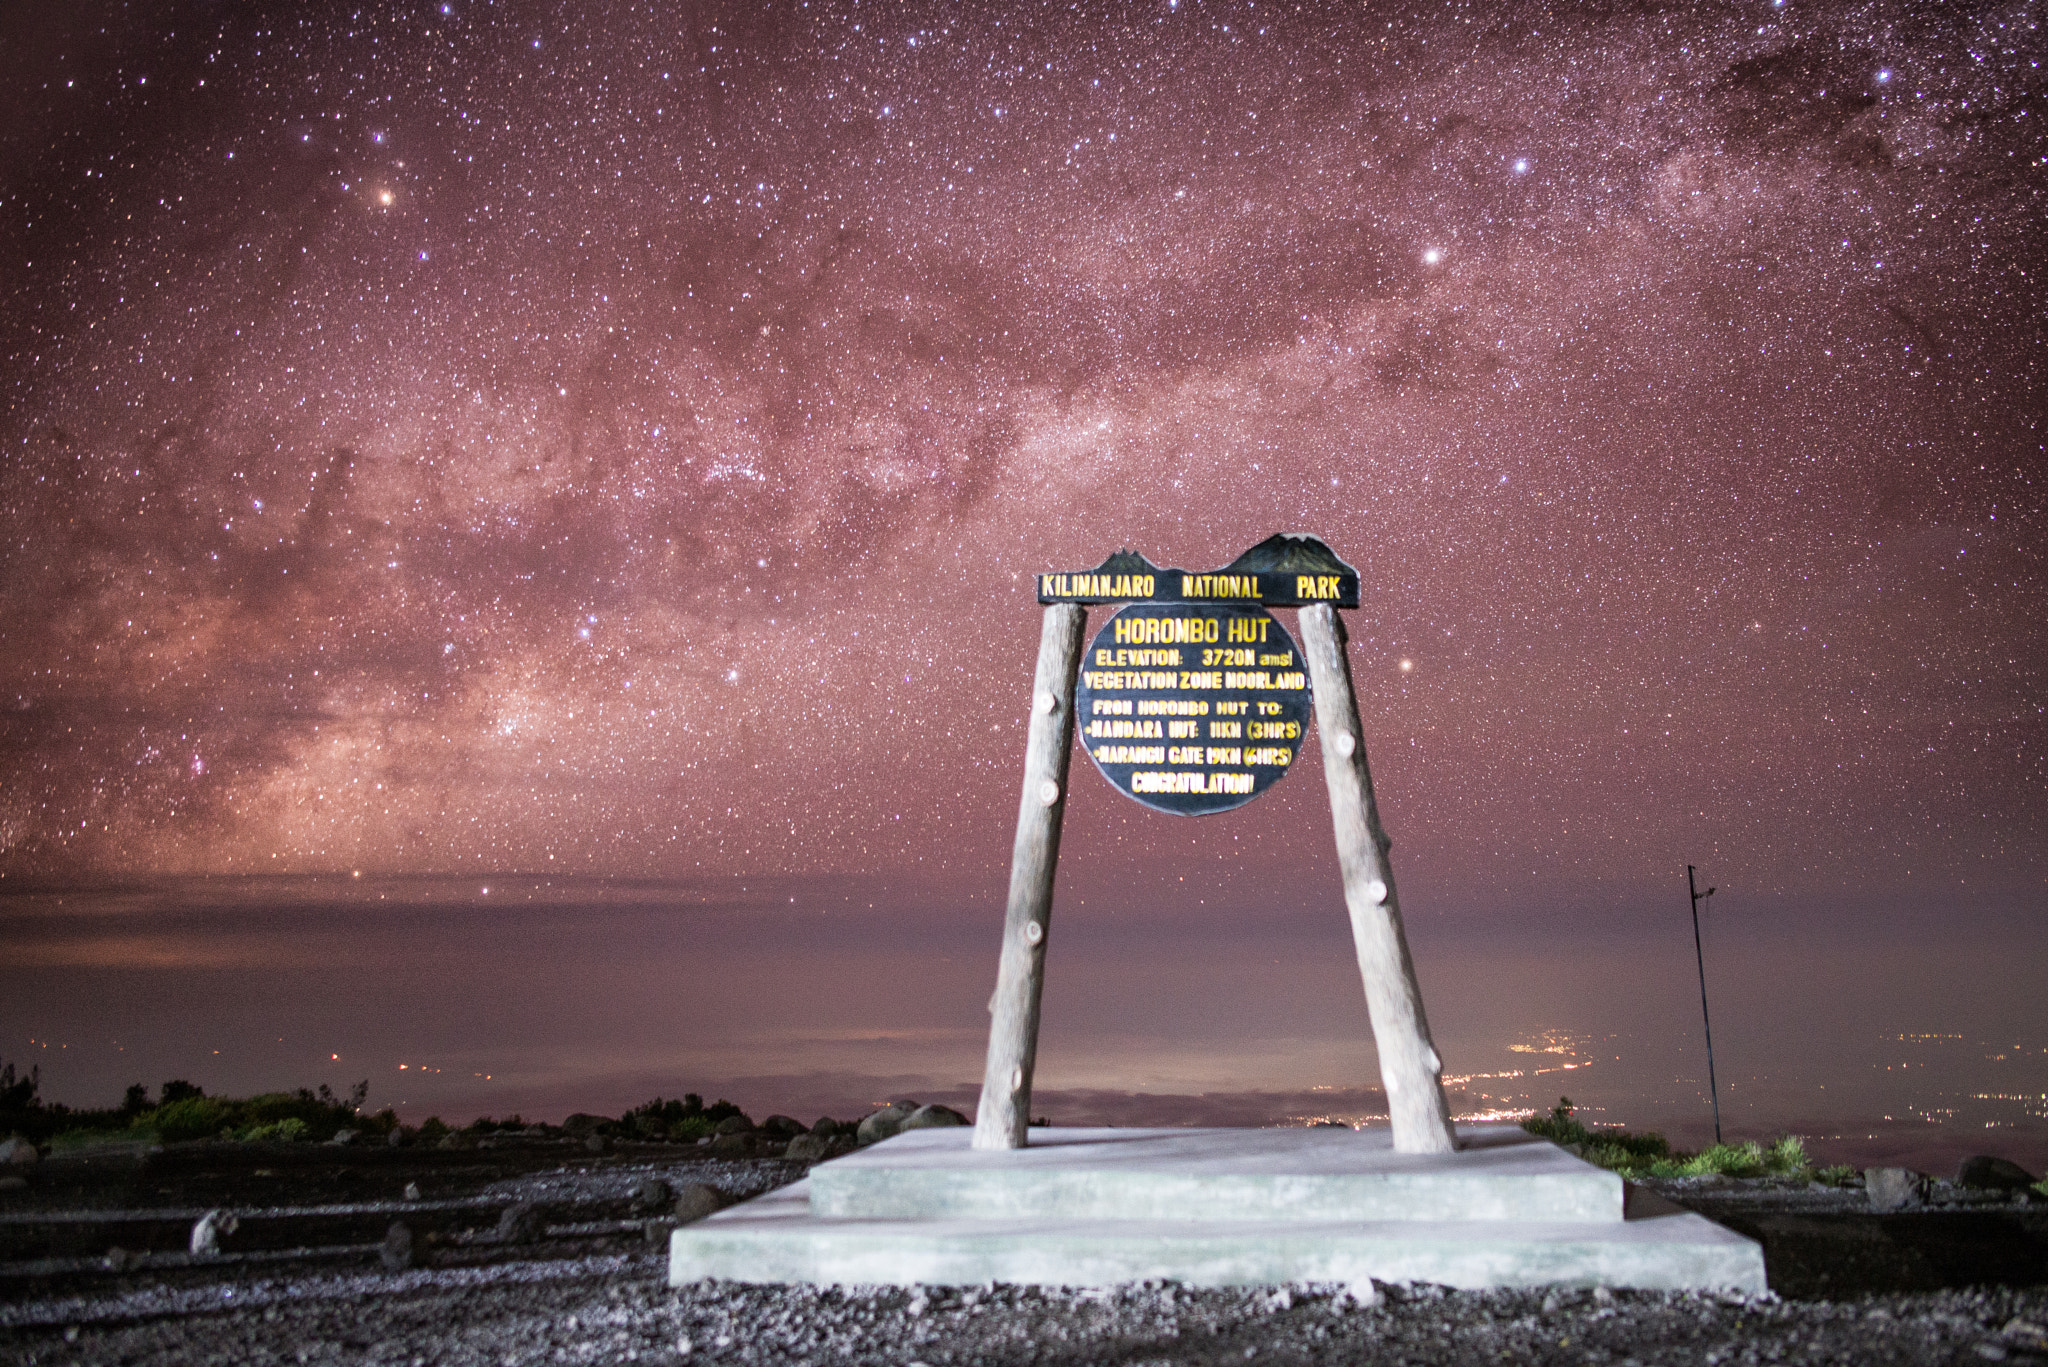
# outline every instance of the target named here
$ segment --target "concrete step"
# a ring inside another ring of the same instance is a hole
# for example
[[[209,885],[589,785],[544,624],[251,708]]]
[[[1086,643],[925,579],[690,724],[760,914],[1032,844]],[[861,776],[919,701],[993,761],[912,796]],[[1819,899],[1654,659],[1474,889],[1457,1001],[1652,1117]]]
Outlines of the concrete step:
[[[1449,1156],[1396,1154],[1386,1130],[1038,1128],[1024,1150],[976,1151],[968,1128],[915,1130],[814,1168],[809,1178],[812,1213],[834,1219],[1036,1219],[1228,1222],[1451,1221],[1618,1222],[1623,1218],[1623,1181],[1510,1124],[1461,1127],[1461,1149]]]
[[[1459,1153],[1438,1156],[1395,1155],[1385,1131],[1034,1129],[1026,1150],[974,1152],[965,1128],[914,1131],[814,1168],[805,1180],[676,1230],[669,1245],[671,1283],[717,1278],[759,1283],[1112,1285],[1159,1279],[1198,1285],[1427,1282],[1463,1287],[1555,1284],[1754,1292],[1767,1289],[1761,1246],[1509,1125],[1461,1128]]]
[[[813,1177],[674,1231],[668,1279],[676,1286],[710,1277],[757,1284],[966,1285],[992,1283],[1107,1287],[1156,1279],[1203,1286],[1317,1283],[1421,1282],[1463,1287],[1562,1285],[1724,1290],[1760,1294],[1767,1290],[1761,1246],[1638,1188],[1623,1221],[1499,1221],[1115,1220],[1035,1217],[1014,1219],[848,1219],[817,1216],[811,1208]]]

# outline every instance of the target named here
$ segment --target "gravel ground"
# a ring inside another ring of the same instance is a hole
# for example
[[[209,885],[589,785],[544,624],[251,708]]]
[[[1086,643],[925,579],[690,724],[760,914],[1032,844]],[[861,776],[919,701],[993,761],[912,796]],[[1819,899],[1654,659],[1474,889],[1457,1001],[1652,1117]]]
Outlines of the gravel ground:
[[[2048,1290],[1951,1291],[1818,1304],[1684,1294],[1590,1291],[1455,1292],[1433,1287],[1384,1287],[1373,1306],[1328,1287],[1200,1290],[1152,1285],[1105,1292],[1027,1288],[818,1290],[711,1283],[669,1289],[659,1254],[639,1253],[469,1268],[231,1281],[187,1289],[138,1284],[0,1307],[0,1355],[31,1364],[487,1364],[492,1367],[545,1363],[947,1364],[1496,1363],[2048,1363]]]
[[[155,1265],[0,1279],[0,1362],[103,1364],[519,1364],[672,1363],[952,1364],[1489,1363],[2048,1363],[2048,1287],[1857,1295],[1876,1285],[1959,1285],[1966,1279],[2039,1281],[2039,1213],[2019,1198],[1947,1191],[1921,1216],[1870,1216],[1863,1193],[1774,1181],[1683,1180],[1655,1184],[1668,1195],[1767,1239],[1774,1281],[1805,1300],[1597,1291],[1456,1292],[1434,1287],[1381,1287],[1369,1305],[1336,1288],[1048,1290],[1030,1288],[833,1290],[706,1283],[676,1290],[665,1286],[665,1261],[641,1220],[614,1220],[594,1233],[507,1244],[490,1232],[498,1207],[530,1202],[566,1213],[625,1206],[649,1179],[713,1186],[738,1199],[794,1179],[801,1163],[705,1160],[661,1149],[591,1158],[566,1152],[413,1158],[352,1155],[366,1170],[338,1186],[354,1199],[322,1206],[418,1220],[421,1203],[390,1198],[415,1177],[445,1205],[479,1205],[480,1230],[425,1247],[420,1266],[386,1272],[359,1251],[347,1265],[289,1256],[153,1254]],[[324,1167],[257,1189],[274,1156],[198,1152],[157,1157],[141,1176],[112,1174],[109,1190],[68,1182],[55,1162],[4,1219],[89,1218],[116,1193],[179,1204],[228,1202],[254,1221],[338,1185]]]

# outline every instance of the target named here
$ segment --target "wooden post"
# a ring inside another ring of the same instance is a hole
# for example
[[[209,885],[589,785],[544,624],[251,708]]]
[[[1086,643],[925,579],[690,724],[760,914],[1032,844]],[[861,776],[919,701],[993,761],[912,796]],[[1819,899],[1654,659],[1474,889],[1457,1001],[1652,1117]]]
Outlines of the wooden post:
[[[1032,698],[1025,768],[996,988],[990,1006],[992,1018],[984,1080],[971,1147],[978,1149],[1012,1149],[1026,1146],[1049,919],[1068,777],[1076,680],[1086,625],[1085,607],[1061,602],[1045,609]]]
[[[1378,818],[1349,667],[1344,629],[1332,606],[1319,604],[1301,608],[1299,618],[1308,663],[1345,894],[1388,1103],[1395,1151],[1406,1153],[1449,1153],[1457,1147],[1441,1082],[1441,1063],[1432,1043],[1401,919],[1388,854],[1391,844]]]

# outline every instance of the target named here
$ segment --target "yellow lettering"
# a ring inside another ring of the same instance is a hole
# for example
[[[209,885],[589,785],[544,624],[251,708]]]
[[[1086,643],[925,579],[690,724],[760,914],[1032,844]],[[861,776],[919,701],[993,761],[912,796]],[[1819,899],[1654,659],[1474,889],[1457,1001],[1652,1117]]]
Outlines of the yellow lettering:
[[[1141,716],[1203,716],[1208,714],[1209,706],[1208,700],[1176,698],[1160,699],[1140,699],[1136,701],[1137,714]]]

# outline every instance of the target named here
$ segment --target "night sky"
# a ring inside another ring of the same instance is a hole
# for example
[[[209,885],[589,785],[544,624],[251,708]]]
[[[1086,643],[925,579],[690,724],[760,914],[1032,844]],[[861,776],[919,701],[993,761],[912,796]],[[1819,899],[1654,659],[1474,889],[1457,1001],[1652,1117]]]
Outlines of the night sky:
[[[1932,940],[2037,922],[2048,877],[2043,701],[2048,136],[2038,5],[1316,5],[1188,0],[1070,6],[810,4],[15,6],[0,100],[0,888],[138,888],[209,875],[210,896],[249,905],[252,874],[535,888],[595,878],[772,898],[800,913],[879,903],[970,918],[964,1001],[991,978],[1039,619],[1031,577],[1133,547],[1160,564],[1209,570],[1276,530],[1315,532],[1362,571],[1352,662],[1412,934],[1592,936],[1650,913],[1682,923],[1688,860],[1721,885],[1715,914],[1824,932],[1878,912]],[[1155,913],[1192,928],[1296,912],[1342,920],[1313,742],[1297,776],[1238,813],[1193,821],[1147,813],[1076,764],[1061,911]]]

